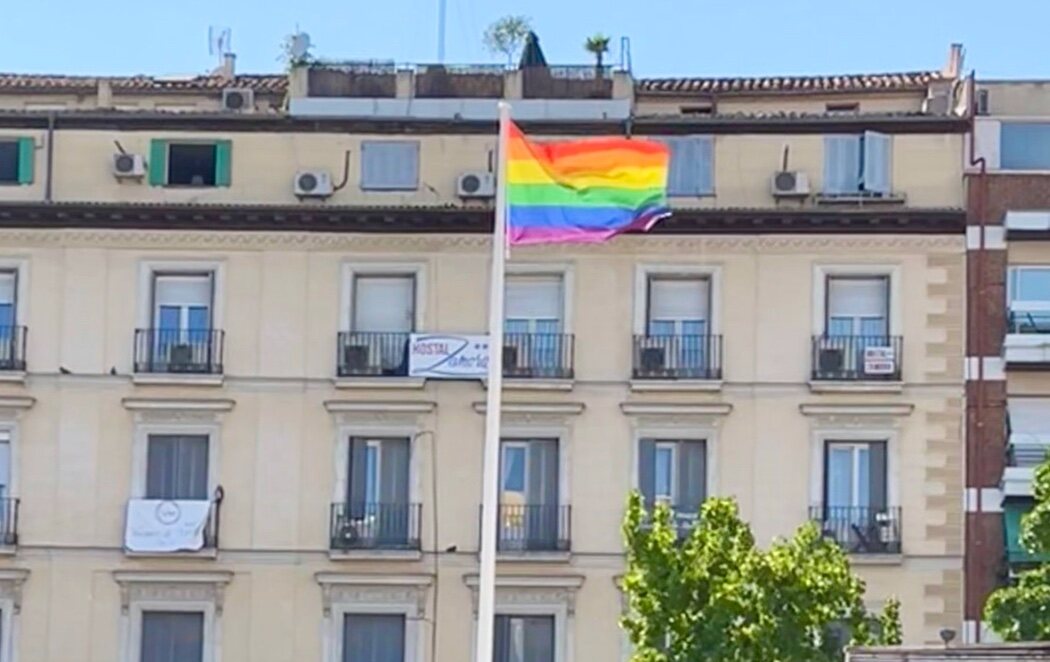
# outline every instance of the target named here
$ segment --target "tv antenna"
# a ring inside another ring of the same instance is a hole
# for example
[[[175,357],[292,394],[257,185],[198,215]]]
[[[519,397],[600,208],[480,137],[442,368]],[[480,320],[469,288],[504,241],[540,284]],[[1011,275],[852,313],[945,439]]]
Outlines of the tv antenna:
[[[209,55],[215,57],[221,65],[225,55],[231,52],[232,40],[232,30],[228,27],[209,26],[208,33],[208,37]]]
[[[308,33],[300,31],[297,29],[296,33],[292,35],[289,50],[290,54],[294,59],[299,60],[306,56],[312,44]]]

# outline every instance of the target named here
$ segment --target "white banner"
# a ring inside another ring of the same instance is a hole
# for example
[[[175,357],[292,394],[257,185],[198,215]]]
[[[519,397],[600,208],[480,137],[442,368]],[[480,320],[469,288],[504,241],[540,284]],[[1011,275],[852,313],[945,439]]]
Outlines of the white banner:
[[[895,352],[893,347],[878,347],[870,346],[864,348],[864,370],[865,374],[876,375],[882,375],[893,374],[895,371]]]
[[[439,379],[482,379],[487,377],[489,344],[487,335],[428,334],[413,333],[410,338],[409,357],[409,376]]]
[[[136,499],[128,502],[125,541],[126,550],[136,552],[163,552],[196,551],[204,548],[204,533],[209,517],[211,502],[204,500],[160,500]]]

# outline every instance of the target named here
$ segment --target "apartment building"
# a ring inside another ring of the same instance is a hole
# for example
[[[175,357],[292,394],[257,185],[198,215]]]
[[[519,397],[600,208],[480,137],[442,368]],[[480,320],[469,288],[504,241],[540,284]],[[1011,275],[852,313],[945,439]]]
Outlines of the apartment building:
[[[485,389],[482,381],[421,378],[409,370],[413,334],[440,334],[453,343],[486,330],[497,98],[509,98],[522,127],[536,138],[625,134],[668,141],[672,151],[670,192],[675,214],[649,234],[625,236],[604,245],[515,248],[508,265],[498,549],[496,660],[560,662],[625,659],[629,651],[617,628],[623,563],[620,524],[629,489],[672,505],[684,531],[705,495],[733,495],[762,545],[811,519],[849,552],[873,608],[898,595],[908,643],[936,642],[940,628],[963,626],[963,524],[964,304],[967,243],[962,154],[967,127],[958,48],[941,71],[800,78],[646,80],[590,67],[389,67],[372,63],[296,70],[287,78],[226,76],[255,102],[231,109],[217,78],[180,91],[192,108],[163,112],[164,81],[143,82],[136,113],[119,107],[131,83],[0,76],[0,221],[0,474],[4,499],[0,569],[0,662],[138,662],[445,661],[471,659],[475,618]],[[49,95],[66,100],[68,112],[27,106]],[[277,89],[289,98],[259,105]]]
[[[977,84],[975,121],[966,157],[969,206],[968,248],[972,266],[969,272],[970,311],[967,356],[968,427],[967,434],[967,564],[966,627],[971,640],[987,640],[991,635],[980,623],[986,596],[1020,570],[1047,559],[1032,556],[1019,544],[1020,519],[1032,506],[1033,467],[1041,463],[1050,447],[1050,382],[1046,377],[1050,298],[1045,279],[1050,278],[1050,198],[1050,163],[1045,156],[1045,145],[1050,136],[1050,94],[1047,81],[981,81]]]

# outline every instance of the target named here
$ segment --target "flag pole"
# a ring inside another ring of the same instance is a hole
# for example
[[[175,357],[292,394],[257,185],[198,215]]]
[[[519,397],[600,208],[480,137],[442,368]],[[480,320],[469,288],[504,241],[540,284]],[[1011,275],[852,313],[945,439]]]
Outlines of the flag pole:
[[[490,662],[493,658],[493,640],[495,609],[496,536],[497,532],[499,444],[501,421],[504,296],[505,261],[507,250],[507,204],[506,193],[510,104],[500,101],[499,106],[499,134],[497,154],[497,180],[491,262],[489,316],[489,347],[488,382],[483,460],[483,488],[477,623],[476,662]]]

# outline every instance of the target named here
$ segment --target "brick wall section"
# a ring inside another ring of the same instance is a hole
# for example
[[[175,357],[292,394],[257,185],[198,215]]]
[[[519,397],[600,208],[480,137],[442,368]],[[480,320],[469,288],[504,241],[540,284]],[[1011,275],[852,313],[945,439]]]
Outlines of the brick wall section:
[[[1050,175],[987,175],[988,194],[986,204],[986,223],[998,225],[1002,223],[1007,210],[1043,210],[1050,209]],[[970,224],[976,224],[975,211],[973,203],[976,195],[976,178],[971,177],[969,190],[971,217]]]

